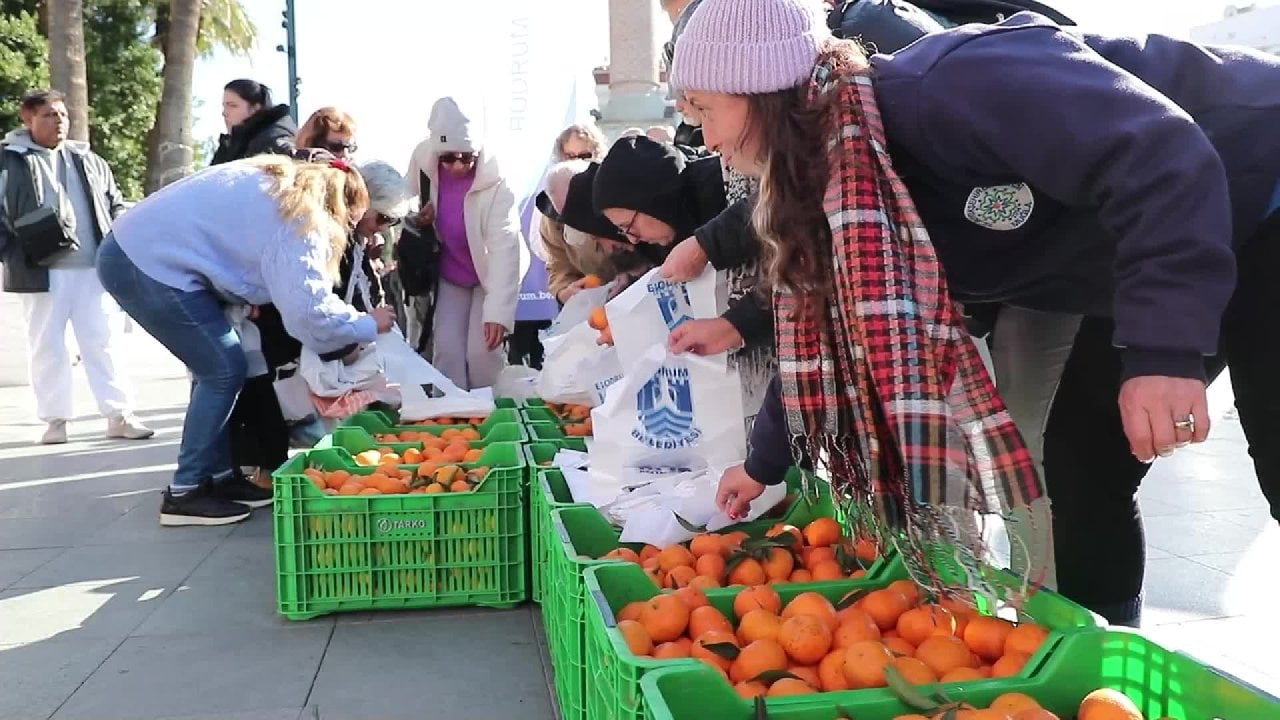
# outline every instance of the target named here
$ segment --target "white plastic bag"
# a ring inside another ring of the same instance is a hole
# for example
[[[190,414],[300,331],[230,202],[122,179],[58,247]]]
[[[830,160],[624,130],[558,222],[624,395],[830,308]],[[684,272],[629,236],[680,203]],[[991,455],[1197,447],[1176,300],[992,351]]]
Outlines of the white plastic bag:
[[[546,353],[537,386],[537,395],[548,402],[569,403],[591,406],[598,404],[597,394],[592,387],[601,374],[610,375],[621,374],[615,348],[597,344],[598,332],[584,322],[576,325],[563,334],[551,339],[551,343],[543,343]]]
[[[654,478],[650,484],[618,498],[607,509],[607,514],[622,525],[621,542],[638,542],[661,546],[684,542],[692,538],[695,533],[684,526],[704,527],[711,533],[734,524],[757,519],[780,501],[787,493],[784,485],[771,486],[750,504],[747,517],[735,520],[731,519],[716,507],[715,498],[721,471],[715,467]]]
[[[723,467],[744,461],[746,453],[746,440],[738,376],[721,359],[671,355],[663,345],[649,347],[627,370],[622,379],[609,388],[603,404],[592,411],[594,442],[590,451],[592,469],[619,477],[632,468],[677,468],[695,470],[708,467]]]
[[[408,421],[414,421],[443,416],[488,416],[495,408],[492,398],[462,390],[413,350],[397,330],[379,335],[376,345],[376,352],[384,367],[388,382],[398,387],[401,419]]]
[[[771,355],[755,352],[736,355],[726,359],[738,372],[741,383],[745,427],[749,437],[752,424],[762,405],[769,383],[776,372],[776,364]],[[726,273],[713,271],[709,266],[703,274],[685,285],[694,316],[700,318],[721,316],[728,307],[729,290]]]
[[[565,304],[550,326],[542,332],[540,336],[545,349],[549,352],[547,344],[550,339],[554,346],[554,338],[563,335],[576,326],[587,322],[592,309],[605,304],[612,286],[612,282],[597,288],[584,289],[575,294]]]
[[[342,360],[324,361],[314,352],[304,347],[301,352],[299,370],[312,394],[324,398],[337,398],[352,392],[364,390],[372,391],[382,389],[385,385],[382,362],[378,352],[369,347],[361,348],[357,359],[349,364]]]
[[[286,421],[292,423],[300,422],[316,415],[316,409],[312,399],[310,389],[306,381],[298,371],[297,366],[293,364],[291,374],[281,379],[273,380],[273,387],[283,416]]]
[[[610,326],[614,328],[614,341],[624,372],[629,374],[632,366],[650,349],[656,346],[665,347],[670,331],[682,323],[695,317],[689,301],[689,295],[684,283],[671,282],[660,277],[660,268],[649,272],[608,303],[607,310]],[[715,316],[713,311],[704,317]]]
[[[493,388],[493,394],[498,397],[522,400],[532,397],[539,397],[537,392],[540,373],[536,370],[522,365],[508,365],[501,370]]]

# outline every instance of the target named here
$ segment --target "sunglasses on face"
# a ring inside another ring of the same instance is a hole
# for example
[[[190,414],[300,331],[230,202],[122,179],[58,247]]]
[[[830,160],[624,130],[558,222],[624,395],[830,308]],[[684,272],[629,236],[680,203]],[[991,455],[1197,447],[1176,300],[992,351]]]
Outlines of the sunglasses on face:
[[[476,158],[476,153],[442,153],[439,157],[440,162],[447,165],[460,163],[463,164],[470,164],[475,162]]]
[[[341,153],[345,152],[354,154],[358,147],[356,143],[352,142],[330,142],[326,141],[323,145],[323,148],[333,153]]]
[[[565,160],[591,160],[595,158],[594,153],[589,151],[573,154],[565,154]]]
[[[375,218],[378,225],[380,226],[393,227],[399,224],[402,219],[398,217],[394,217],[381,213],[377,213]]]

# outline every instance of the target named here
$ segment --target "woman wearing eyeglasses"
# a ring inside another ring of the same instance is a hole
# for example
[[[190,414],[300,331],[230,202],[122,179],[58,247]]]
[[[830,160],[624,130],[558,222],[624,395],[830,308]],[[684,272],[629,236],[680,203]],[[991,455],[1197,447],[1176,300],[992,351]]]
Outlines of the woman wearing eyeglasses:
[[[386,299],[379,265],[373,260],[381,256],[382,246],[381,233],[399,224],[408,211],[409,200],[403,176],[391,165],[383,161],[373,160],[358,164],[357,169],[366,184],[370,199],[369,206],[353,229],[345,252],[339,266],[339,280],[334,293],[363,313],[383,305]]]
[[[324,107],[313,112],[303,124],[295,136],[295,144],[298,149],[324,150],[334,157],[346,161],[358,150],[355,140],[356,124],[352,116],[333,107]]]
[[[520,282],[529,262],[528,249],[521,236],[518,208],[493,155],[487,152],[472,128],[472,121],[451,97],[443,97],[434,104],[428,123],[429,137],[416,148],[409,163],[408,183],[411,194],[420,197],[424,175],[429,182],[429,203],[419,211],[419,224],[434,223],[441,245],[440,271],[433,313],[430,356],[432,364],[458,386],[467,389],[493,385],[506,360],[499,350],[506,335],[514,328]],[[421,327],[429,319],[418,318]]]

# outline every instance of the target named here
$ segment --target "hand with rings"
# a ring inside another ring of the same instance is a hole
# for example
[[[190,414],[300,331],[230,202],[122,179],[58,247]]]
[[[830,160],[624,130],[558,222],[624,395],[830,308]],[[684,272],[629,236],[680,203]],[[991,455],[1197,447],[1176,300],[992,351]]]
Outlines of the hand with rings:
[[[1178,448],[1194,443],[1202,442],[1207,438],[1210,426],[1207,411],[1206,388],[1203,380],[1162,376],[1143,376],[1129,379],[1120,388],[1119,403],[1123,427],[1133,455],[1142,462],[1149,463],[1157,457],[1168,457]]]

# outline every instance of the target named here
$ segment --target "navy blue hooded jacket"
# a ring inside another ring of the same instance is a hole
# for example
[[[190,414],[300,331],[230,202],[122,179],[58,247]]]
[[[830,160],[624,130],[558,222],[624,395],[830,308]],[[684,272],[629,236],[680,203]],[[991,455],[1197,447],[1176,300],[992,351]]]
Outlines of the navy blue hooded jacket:
[[[1208,47],[1167,37],[1123,38],[1070,32],[1032,13],[1021,13],[998,25],[968,25],[927,36],[894,55],[873,55],[875,89],[893,159],[915,201],[945,269],[951,296],[962,302],[1000,302],[1041,310],[1115,317],[1115,345],[1124,348],[1125,376],[1156,375],[1203,378],[1203,357],[1217,352],[1220,318],[1235,285],[1234,250],[1262,224],[1280,179],[1280,59],[1243,48]],[[791,459],[779,396],[772,391],[754,425],[748,471],[762,483],[778,479]]]

